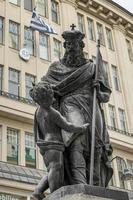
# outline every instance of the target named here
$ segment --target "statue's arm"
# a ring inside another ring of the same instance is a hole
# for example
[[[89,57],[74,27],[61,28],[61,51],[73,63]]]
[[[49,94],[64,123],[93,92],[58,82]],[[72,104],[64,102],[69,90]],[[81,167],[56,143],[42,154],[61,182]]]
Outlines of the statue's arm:
[[[87,122],[86,124],[79,126],[75,125],[70,122],[67,121],[66,118],[61,115],[60,112],[59,112],[53,108],[52,107],[50,115],[52,118],[52,119],[58,126],[66,131],[78,133],[82,133],[86,131],[89,125]]]

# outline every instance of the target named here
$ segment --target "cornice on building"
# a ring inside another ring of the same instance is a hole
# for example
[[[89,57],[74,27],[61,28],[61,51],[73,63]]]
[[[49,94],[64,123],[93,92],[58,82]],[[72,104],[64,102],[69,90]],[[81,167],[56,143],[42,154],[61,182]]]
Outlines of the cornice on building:
[[[99,18],[112,26],[116,25],[120,26],[120,30],[121,29],[121,25],[125,30],[125,34],[130,37],[133,38],[133,25],[132,20],[131,20],[133,15],[120,6],[116,6],[119,4],[114,4],[114,2],[110,0],[100,0],[102,1],[96,0],[77,0],[76,3],[77,1],[78,8],[84,10],[84,11],[93,15],[98,18]]]
[[[58,0],[62,3],[70,4],[76,8],[78,7],[77,2],[76,4],[76,0]]]

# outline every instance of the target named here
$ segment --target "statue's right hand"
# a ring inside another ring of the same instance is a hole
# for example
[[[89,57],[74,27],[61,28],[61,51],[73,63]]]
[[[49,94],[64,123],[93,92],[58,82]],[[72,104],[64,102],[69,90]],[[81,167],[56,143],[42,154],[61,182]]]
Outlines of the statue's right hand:
[[[87,124],[82,125],[82,132],[86,132],[87,131],[89,127],[89,123],[85,123]]]

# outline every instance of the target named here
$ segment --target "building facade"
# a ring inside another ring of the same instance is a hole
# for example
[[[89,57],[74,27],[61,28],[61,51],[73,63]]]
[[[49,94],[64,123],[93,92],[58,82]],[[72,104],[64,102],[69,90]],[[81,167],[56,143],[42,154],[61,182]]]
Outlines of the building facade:
[[[104,106],[106,121],[112,145],[114,149],[112,157],[119,156],[111,162],[114,169],[114,176],[110,183],[112,186],[129,190],[133,190],[133,180],[124,181],[121,177],[124,169],[128,168],[133,171],[133,97],[132,93],[133,89],[133,22],[133,15],[115,3],[110,0],[17,0],[0,0],[0,199],[30,199],[35,186],[42,175],[46,173],[46,169],[39,151],[34,142],[33,127],[33,120],[36,106],[29,95],[29,91],[33,83],[40,81],[42,76],[46,73],[49,66],[52,62],[62,57],[64,51],[63,46],[63,40],[61,36],[62,32],[69,29],[73,22],[79,30],[85,33],[85,46],[84,51],[86,58],[95,60],[96,52],[96,42],[99,33],[101,44],[101,51],[106,71],[109,79],[112,92],[110,102]],[[58,35],[43,34],[36,31],[32,32],[29,28],[33,8],[36,6],[41,17],[50,25],[54,28]],[[26,61],[20,57],[20,51],[25,47],[30,54],[30,58]]]

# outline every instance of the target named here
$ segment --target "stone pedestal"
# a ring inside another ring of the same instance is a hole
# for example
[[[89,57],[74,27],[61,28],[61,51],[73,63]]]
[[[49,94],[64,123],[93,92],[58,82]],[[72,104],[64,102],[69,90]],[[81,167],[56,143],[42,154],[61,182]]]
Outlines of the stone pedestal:
[[[133,193],[123,192],[123,191],[107,189],[99,187],[92,186],[80,184],[79,185],[75,185],[65,186],[59,189],[53,193],[47,196],[44,200],[133,200]]]

